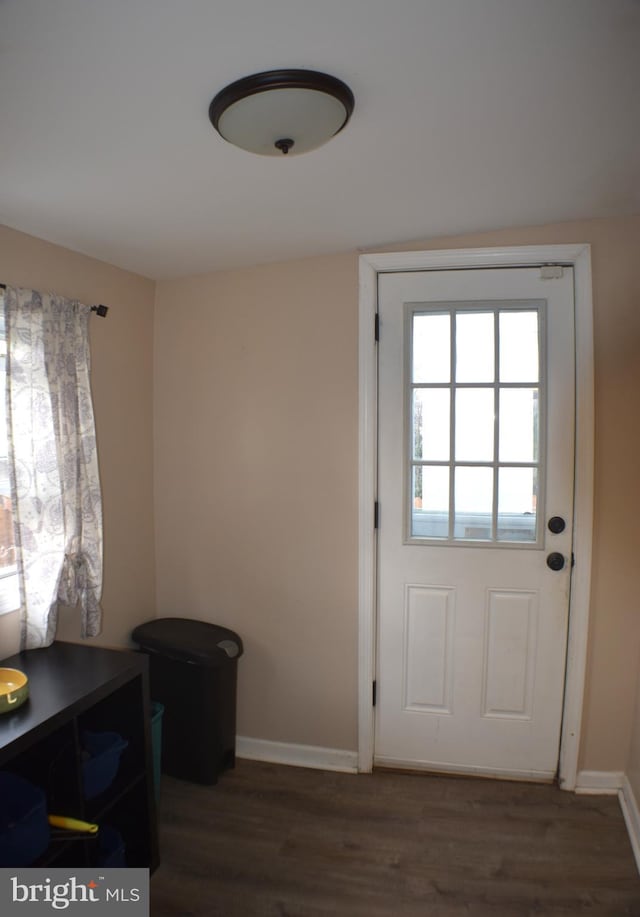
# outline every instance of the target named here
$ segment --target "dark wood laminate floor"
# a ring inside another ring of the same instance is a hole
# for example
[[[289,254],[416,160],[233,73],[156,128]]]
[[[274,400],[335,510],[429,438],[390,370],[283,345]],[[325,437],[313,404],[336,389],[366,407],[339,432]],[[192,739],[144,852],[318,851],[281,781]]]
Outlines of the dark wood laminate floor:
[[[227,772],[215,787],[202,787],[163,777],[160,822],[162,863],[151,882],[152,917],[400,917],[570,917],[640,917],[640,882],[617,798],[576,796],[549,786],[483,780],[384,773],[354,776],[239,760],[235,771]]]

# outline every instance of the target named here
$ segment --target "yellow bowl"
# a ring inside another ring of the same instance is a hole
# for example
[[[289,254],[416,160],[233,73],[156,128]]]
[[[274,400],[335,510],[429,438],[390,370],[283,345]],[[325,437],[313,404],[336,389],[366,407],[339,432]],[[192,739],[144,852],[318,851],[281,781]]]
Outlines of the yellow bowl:
[[[0,714],[6,712],[10,712],[16,709],[27,700],[29,694],[28,679],[24,673],[16,669],[8,668],[0,668]]]

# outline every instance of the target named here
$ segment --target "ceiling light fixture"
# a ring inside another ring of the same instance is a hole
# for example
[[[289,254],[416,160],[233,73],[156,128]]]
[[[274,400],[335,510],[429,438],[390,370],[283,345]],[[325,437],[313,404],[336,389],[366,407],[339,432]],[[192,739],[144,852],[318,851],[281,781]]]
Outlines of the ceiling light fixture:
[[[240,79],[220,91],[211,102],[208,113],[211,123],[225,140],[248,151],[264,155],[298,154],[317,148],[341,131],[348,121],[354,108],[354,96],[349,87],[338,79],[327,74],[310,70],[290,69],[263,72]]]

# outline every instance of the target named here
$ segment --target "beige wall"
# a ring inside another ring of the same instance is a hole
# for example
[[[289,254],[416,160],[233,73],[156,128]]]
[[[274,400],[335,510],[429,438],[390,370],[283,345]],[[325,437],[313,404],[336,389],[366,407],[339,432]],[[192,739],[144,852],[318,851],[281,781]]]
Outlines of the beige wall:
[[[239,664],[238,730],[245,736],[341,748],[355,748],[357,612],[357,261],[353,255],[305,260],[158,284],[156,304],[156,522],[158,614],[198,617],[236,629],[245,641],[246,654]]]
[[[152,466],[152,364],[154,282],[150,280],[12,230],[0,226],[0,282],[55,292],[92,304],[103,303],[111,307],[106,320],[93,316],[91,327],[92,380],[103,494],[105,542],[104,546],[103,635],[87,642],[104,645],[126,645],[132,626],[155,615]],[[0,659],[18,649],[18,622],[16,614],[0,617]],[[62,609],[58,637],[79,642],[79,617],[76,609]]]
[[[200,617],[236,628],[246,641],[246,655],[239,667],[239,733],[253,737],[353,749],[357,748],[357,257],[356,253],[211,274],[158,284],[156,303],[156,520],[158,613]],[[640,630],[636,516],[640,486],[636,473],[640,428],[635,419],[640,388],[640,217],[571,223],[401,244],[398,249],[588,242],[593,246],[596,354],[596,518],[591,633],[580,767],[587,769],[624,770],[630,742]]]

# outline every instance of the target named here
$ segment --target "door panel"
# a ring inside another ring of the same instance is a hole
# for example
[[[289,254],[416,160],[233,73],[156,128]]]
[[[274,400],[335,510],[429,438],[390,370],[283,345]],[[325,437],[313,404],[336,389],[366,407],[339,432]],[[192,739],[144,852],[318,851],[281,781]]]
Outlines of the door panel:
[[[378,700],[376,710],[375,761],[432,769],[496,773],[551,780],[557,765],[565,668],[572,533],[574,395],[573,272],[565,268],[562,278],[541,279],[539,268],[398,273],[379,276],[379,416],[378,496],[380,507],[378,542]],[[564,531],[552,532],[546,522],[554,515],[566,520]],[[553,551],[565,561],[561,570],[550,569],[546,558]]]
[[[453,608],[453,590],[408,584],[405,591],[405,633],[406,637],[404,667],[405,676],[404,695],[404,708],[410,710],[450,713],[453,690],[453,635],[454,631]]]

